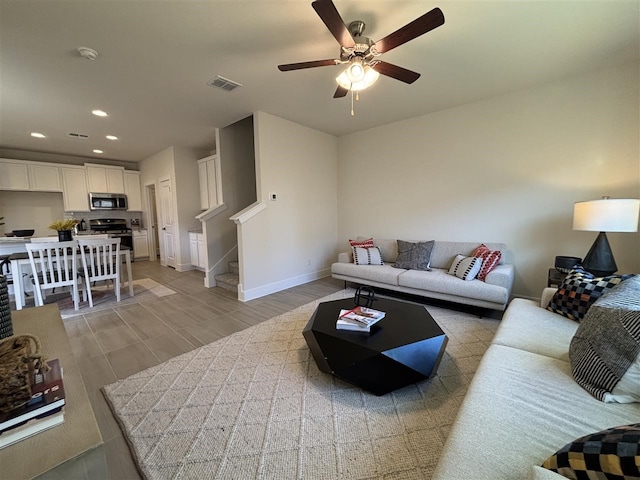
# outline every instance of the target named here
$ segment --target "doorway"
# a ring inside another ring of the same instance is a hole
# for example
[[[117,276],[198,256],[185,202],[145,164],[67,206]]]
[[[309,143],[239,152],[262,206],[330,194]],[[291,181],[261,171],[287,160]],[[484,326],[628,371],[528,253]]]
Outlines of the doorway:
[[[160,221],[159,242],[161,246],[160,253],[161,264],[175,268],[176,266],[176,243],[174,213],[174,203],[172,195],[171,179],[167,178],[160,181]]]
[[[160,250],[158,234],[158,221],[156,199],[156,191],[155,184],[150,184],[145,186],[145,191],[148,208],[148,214],[147,223],[149,236],[148,241],[149,253],[150,251],[149,260],[153,261],[157,261],[160,255]]]

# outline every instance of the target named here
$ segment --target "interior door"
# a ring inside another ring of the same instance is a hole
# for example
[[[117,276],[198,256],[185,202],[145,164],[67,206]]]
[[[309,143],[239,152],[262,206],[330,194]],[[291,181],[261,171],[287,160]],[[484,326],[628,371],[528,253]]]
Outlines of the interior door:
[[[161,263],[171,267],[176,268],[176,238],[172,192],[170,179],[160,181],[161,221],[161,235],[163,240],[161,249]],[[163,257],[166,263],[162,263]]]

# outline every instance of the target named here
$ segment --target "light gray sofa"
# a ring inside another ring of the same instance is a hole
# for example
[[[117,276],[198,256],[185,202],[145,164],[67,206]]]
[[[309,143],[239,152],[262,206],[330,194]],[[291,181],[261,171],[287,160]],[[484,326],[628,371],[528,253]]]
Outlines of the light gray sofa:
[[[468,257],[480,243],[435,241],[431,257],[431,271],[409,270],[392,267],[398,255],[397,241],[393,239],[374,239],[374,245],[380,249],[384,265],[354,265],[351,252],[339,253],[338,262],[331,265],[332,277],[346,281],[430,298],[497,310],[505,310],[509,300],[514,278],[514,267],[509,250],[502,243],[486,243],[487,248],[502,251],[502,258],[499,265],[488,274],[485,281],[476,280],[466,281],[447,273],[456,255],[460,254]]]
[[[555,290],[547,288],[543,293],[540,305],[531,300],[514,299],[507,309],[492,343],[486,352],[470,385],[444,447],[432,480],[469,480],[565,479],[564,477],[538,466],[565,445],[582,436],[616,426],[640,422],[640,403],[621,404],[600,402],[577,384],[572,375],[568,353],[571,340],[578,327],[578,323],[540,307],[547,305]]]

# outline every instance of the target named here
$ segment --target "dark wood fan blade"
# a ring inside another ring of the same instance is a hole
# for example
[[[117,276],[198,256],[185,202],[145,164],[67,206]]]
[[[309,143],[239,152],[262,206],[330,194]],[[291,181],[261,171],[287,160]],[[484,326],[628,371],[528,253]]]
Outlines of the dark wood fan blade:
[[[331,33],[342,47],[354,47],[355,43],[335,6],[331,0],[317,0],[312,2],[312,6]]]
[[[349,90],[341,86],[338,86],[335,93],[334,94],[333,98],[341,98],[347,95],[347,94]]]
[[[378,52],[383,53],[388,51],[418,37],[444,24],[445,19],[442,12],[438,7],[434,9],[380,40],[376,42],[375,46]]]
[[[383,61],[379,61],[376,65],[372,67],[372,68],[379,73],[401,81],[410,84],[416,81],[420,76],[420,74],[416,72]]]
[[[302,69],[318,67],[325,66],[331,66],[336,65],[336,61],[333,59],[328,59],[324,60],[321,60],[297,63],[278,65],[278,69],[281,71],[288,71]]]

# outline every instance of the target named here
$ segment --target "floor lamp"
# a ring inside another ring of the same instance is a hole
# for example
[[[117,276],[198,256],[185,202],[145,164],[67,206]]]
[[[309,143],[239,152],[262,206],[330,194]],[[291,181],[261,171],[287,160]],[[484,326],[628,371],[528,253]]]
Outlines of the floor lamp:
[[[588,231],[595,231],[599,232],[598,236],[581,264],[585,270],[597,276],[605,276],[613,274],[618,270],[605,232],[638,232],[638,218],[640,210],[640,199],[611,199],[605,197],[599,200],[574,203],[573,230]]]

